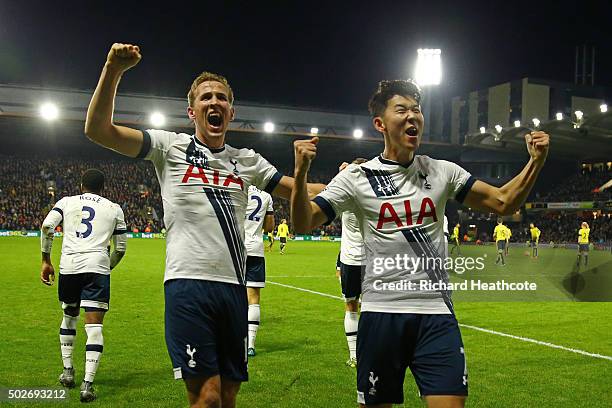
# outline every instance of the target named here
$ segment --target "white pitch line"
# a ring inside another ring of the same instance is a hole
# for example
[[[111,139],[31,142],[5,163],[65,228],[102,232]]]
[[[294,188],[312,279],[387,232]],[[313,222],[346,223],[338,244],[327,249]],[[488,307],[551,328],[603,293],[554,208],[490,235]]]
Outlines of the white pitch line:
[[[514,339],[562,350],[596,358],[612,361],[612,357],[595,353],[592,353],[581,350],[558,345],[525,337],[517,336],[501,332],[460,323],[459,326],[483,332],[485,333],[497,335]],[[343,297],[328,294],[294,286],[271,281],[266,281],[268,283],[297,290],[339,300],[343,300]]]

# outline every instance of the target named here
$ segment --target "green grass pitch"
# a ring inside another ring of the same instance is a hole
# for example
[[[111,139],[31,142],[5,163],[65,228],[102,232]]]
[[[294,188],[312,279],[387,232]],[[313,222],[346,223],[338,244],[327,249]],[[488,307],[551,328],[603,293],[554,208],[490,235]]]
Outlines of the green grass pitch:
[[[336,296],[341,294],[334,273],[338,244],[326,242],[290,242],[285,255],[279,255],[277,242],[273,252],[267,254],[268,285],[262,292],[262,321],[257,340],[258,355],[249,362],[250,381],[242,385],[237,406],[246,407],[356,407],[355,371],[344,366],[348,354],[343,329],[343,304],[341,300],[278,285],[272,282]],[[454,282],[471,279],[518,281],[529,280],[538,283],[537,294],[499,292],[454,294],[459,323],[612,357],[611,256],[609,252],[590,252],[589,268],[575,269],[575,251],[560,249],[540,249],[540,259],[533,260],[523,254],[526,249],[512,247],[506,268],[494,266],[495,251],[492,246],[462,248],[464,255],[479,256],[486,254],[484,271],[452,276]],[[96,379],[98,399],[91,405],[101,407],[179,407],[187,405],[183,382],[173,380],[171,364],[165,348],[163,329],[163,277],[164,241],[132,239],[128,243],[128,254],[112,275],[111,307],[104,324],[105,348]],[[612,361],[485,332],[464,326],[462,332],[468,364],[470,386],[469,407],[612,407]],[[40,247],[37,238],[0,238],[0,251],[3,261],[0,290],[0,388],[57,387],[57,377],[62,369],[57,336],[61,315],[55,286],[47,287],[39,283]],[[83,375],[85,334],[80,319],[75,349],[75,365],[79,379]],[[406,407],[422,406],[411,373],[407,372],[404,390]],[[7,406],[79,406],[78,389],[69,391],[70,401],[61,403],[1,403]],[[61,240],[56,240],[53,252],[54,265],[58,268]],[[588,302],[598,299],[609,302]]]

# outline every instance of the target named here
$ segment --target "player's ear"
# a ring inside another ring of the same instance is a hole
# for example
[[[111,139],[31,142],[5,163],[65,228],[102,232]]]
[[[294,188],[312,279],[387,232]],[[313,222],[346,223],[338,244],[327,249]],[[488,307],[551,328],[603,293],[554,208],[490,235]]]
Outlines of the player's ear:
[[[373,118],[373,125],[376,130],[381,133],[385,131],[386,129],[381,117],[377,116]]]
[[[188,106],[187,109],[187,113],[190,120],[195,121],[195,115],[194,111],[191,106]]]
[[[235,111],[233,106],[232,105],[230,112],[230,119],[228,120],[233,121],[235,116]]]

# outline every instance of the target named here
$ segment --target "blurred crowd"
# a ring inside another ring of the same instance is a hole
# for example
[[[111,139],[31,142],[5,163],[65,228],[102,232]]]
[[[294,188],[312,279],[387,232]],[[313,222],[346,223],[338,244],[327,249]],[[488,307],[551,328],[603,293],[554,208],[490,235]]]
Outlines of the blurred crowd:
[[[65,196],[79,194],[79,182],[81,173],[92,166],[101,170],[106,174],[106,184],[102,195],[122,206],[129,229],[134,232],[163,232],[163,214],[160,190],[152,164],[142,160],[118,159],[92,160],[68,158],[48,159],[0,155],[0,229],[17,230],[38,230],[42,221],[55,202]],[[557,212],[539,214],[530,212],[525,223],[510,225],[513,230],[513,240],[525,241],[529,239],[529,222],[534,222],[542,232],[541,242],[576,242],[581,221],[587,221],[591,228],[591,241],[612,242],[612,221],[609,214],[599,215],[588,212]],[[593,189],[611,179],[610,169],[604,168],[593,169],[585,168],[582,172],[567,179],[561,185],[553,186],[550,193],[536,194],[539,201],[611,200],[612,188],[600,193],[592,193]],[[276,225],[284,218],[290,222],[289,201],[275,198],[274,205]],[[313,235],[341,236],[341,225],[338,217],[335,221],[314,231]],[[314,174],[309,176],[309,182],[328,184],[335,174]],[[493,225],[494,220],[487,214],[474,214],[473,220]],[[490,240],[490,233],[484,225],[479,228],[479,240]],[[449,203],[449,209],[454,209],[453,205]]]

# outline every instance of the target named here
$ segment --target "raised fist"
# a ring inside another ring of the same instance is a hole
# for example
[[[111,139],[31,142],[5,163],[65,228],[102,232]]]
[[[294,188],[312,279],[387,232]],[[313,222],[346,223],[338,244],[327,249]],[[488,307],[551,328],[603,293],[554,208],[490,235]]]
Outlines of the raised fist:
[[[141,58],[142,58],[139,47],[135,45],[118,43],[114,43],[111,48],[107,56],[107,65],[116,70],[122,73],[134,66],[137,65]]]
[[[317,147],[316,146],[319,140],[318,136],[313,138],[304,140],[298,140],[294,141],[295,167],[295,172],[306,172],[309,168],[312,161],[316,156]]]

